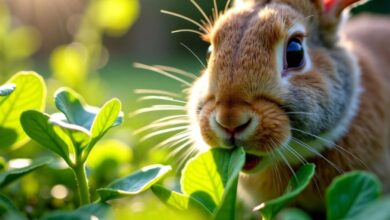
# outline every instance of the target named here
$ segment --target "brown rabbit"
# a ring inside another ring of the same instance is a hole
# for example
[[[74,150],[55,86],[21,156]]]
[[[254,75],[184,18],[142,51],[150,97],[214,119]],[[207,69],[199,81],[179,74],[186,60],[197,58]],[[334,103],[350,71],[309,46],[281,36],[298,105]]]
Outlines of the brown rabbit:
[[[245,166],[240,181],[243,194],[247,194],[254,205],[280,195],[284,190],[293,173],[302,163],[309,162],[316,164],[315,180],[297,201],[298,205],[310,211],[322,211],[324,190],[337,175],[352,170],[367,170],[375,173],[383,183],[386,193],[390,186],[390,154],[388,150],[390,138],[390,113],[385,109],[389,106],[390,64],[390,21],[384,18],[364,17],[340,25],[345,9],[361,1],[355,0],[256,0],[237,2],[232,8],[218,18],[203,38],[210,42],[212,50],[207,67],[202,75],[193,85],[188,106],[194,137],[200,137],[210,147],[232,148],[243,146],[247,154]]]

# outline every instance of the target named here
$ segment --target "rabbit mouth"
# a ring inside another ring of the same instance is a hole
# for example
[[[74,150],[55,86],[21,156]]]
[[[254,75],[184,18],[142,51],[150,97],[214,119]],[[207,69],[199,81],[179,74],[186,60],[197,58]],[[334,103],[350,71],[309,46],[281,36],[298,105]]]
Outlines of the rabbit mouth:
[[[245,171],[251,171],[255,169],[259,164],[262,160],[262,157],[246,153],[248,154],[246,154],[245,163],[243,169]]]

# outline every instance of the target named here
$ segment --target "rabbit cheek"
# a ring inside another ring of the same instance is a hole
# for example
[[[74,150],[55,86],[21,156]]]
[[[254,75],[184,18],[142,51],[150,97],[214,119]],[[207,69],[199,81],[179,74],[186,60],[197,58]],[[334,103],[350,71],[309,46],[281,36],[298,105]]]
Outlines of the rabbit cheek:
[[[200,129],[200,132],[205,142],[211,147],[218,147],[220,143],[218,138],[212,129],[209,123],[209,119],[211,116],[215,108],[215,104],[210,102],[207,102],[203,107],[200,113],[199,114],[199,121],[198,121]]]
[[[244,143],[245,148],[248,153],[258,154],[262,152],[268,153],[283,146],[286,142],[287,143],[290,136],[290,123],[288,118],[286,114],[275,104],[271,102],[261,100],[257,102],[253,105],[253,109],[260,119],[259,125],[253,135],[247,139]]]

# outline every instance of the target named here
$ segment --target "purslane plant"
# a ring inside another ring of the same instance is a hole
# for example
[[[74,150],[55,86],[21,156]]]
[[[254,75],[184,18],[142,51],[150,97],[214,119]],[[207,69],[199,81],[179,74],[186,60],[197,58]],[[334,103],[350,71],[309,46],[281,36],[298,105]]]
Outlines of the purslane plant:
[[[100,140],[109,129],[120,124],[122,121],[123,114],[121,111],[121,102],[117,99],[113,99],[107,102],[101,109],[87,105],[83,100],[80,95],[68,88],[60,88],[55,95],[55,104],[60,112],[50,115],[34,110],[30,110],[23,113],[20,120],[24,130],[32,139],[36,141],[44,147],[59,155],[68,165],[74,172],[78,185],[80,201],[80,205],[84,205],[90,203],[90,197],[87,177],[85,171],[85,164],[88,157],[95,144]]]

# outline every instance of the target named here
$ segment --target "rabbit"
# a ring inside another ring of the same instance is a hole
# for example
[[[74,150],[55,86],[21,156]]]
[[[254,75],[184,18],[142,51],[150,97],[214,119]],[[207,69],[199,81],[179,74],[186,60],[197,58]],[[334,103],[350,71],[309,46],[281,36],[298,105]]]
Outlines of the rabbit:
[[[201,37],[210,44],[210,53],[206,67],[199,78],[193,84],[190,89],[187,107],[191,122],[191,131],[199,146],[230,149],[242,146],[246,153],[246,160],[240,179],[239,193],[253,206],[279,196],[284,192],[289,180],[303,163],[314,163],[316,167],[315,179],[295,202],[296,206],[315,212],[324,210],[324,194],[326,188],[337,175],[353,170],[365,170],[375,173],[383,184],[385,193],[389,191],[390,181],[390,156],[389,152],[390,140],[390,115],[386,107],[390,106],[389,90],[390,86],[390,21],[386,18],[368,16],[347,20],[347,13],[350,8],[364,2],[356,0],[245,0],[235,2],[234,6],[218,17]]]

